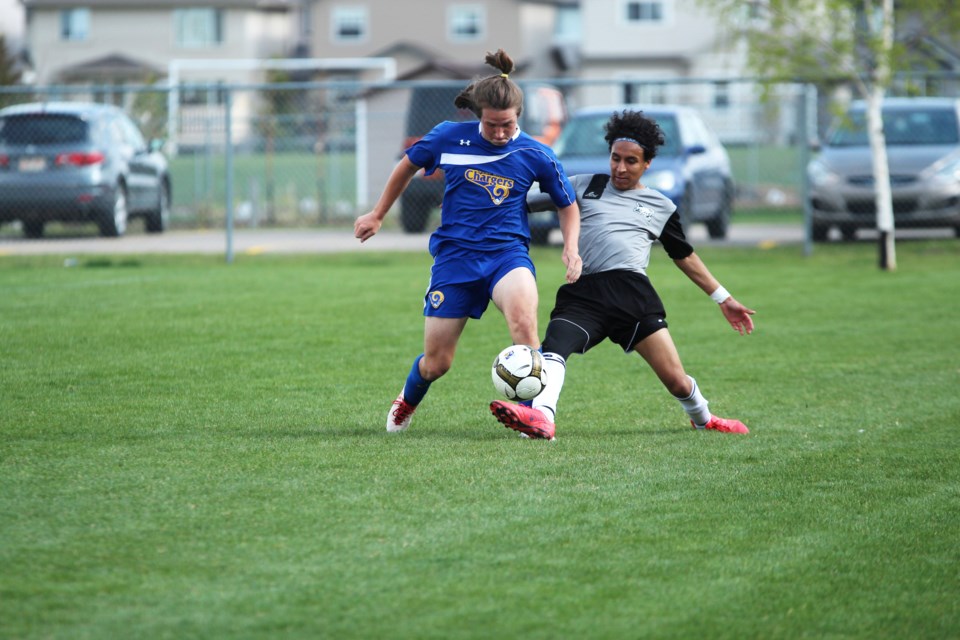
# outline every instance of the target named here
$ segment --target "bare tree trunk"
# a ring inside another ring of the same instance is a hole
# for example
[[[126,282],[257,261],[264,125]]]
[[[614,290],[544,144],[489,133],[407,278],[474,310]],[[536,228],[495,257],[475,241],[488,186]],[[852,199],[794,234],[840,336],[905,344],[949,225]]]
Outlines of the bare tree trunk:
[[[882,47],[876,58],[875,80],[868,98],[867,123],[872,156],[875,191],[877,226],[879,234],[879,263],[881,269],[891,271],[896,270],[895,230],[888,160],[882,117],[882,105],[883,97],[891,75],[888,56],[893,44],[893,0],[883,0],[882,22],[880,26]],[[865,5],[869,11],[872,4],[870,0],[866,0]]]

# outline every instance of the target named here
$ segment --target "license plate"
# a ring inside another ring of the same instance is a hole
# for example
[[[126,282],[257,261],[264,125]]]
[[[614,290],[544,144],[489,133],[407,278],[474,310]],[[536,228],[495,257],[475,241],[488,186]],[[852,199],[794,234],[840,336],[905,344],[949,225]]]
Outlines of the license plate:
[[[42,157],[28,157],[19,159],[18,167],[21,172],[32,172],[45,170],[46,166],[46,160]]]

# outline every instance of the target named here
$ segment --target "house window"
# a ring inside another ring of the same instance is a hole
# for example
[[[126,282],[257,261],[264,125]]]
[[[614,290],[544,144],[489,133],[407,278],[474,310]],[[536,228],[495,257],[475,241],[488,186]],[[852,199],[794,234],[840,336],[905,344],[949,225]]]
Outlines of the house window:
[[[730,107],[730,87],[728,82],[721,82],[714,82],[714,89],[713,106],[717,108],[724,109]]]
[[[224,31],[223,10],[211,8],[187,8],[174,10],[174,32],[177,46],[189,48],[199,48],[215,46],[224,43]]]
[[[582,39],[582,21],[580,7],[572,7],[560,6],[557,10],[556,20],[554,28],[554,40],[559,43],[580,43]]]
[[[448,16],[449,36],[452,41],[475,41],[484,38],[486,30],[486,19],[484,7],[479,5],[459,5],[448,8]]]
[[[226,92],[224,86],[224,81],[211,81],[207,82],[181,83],[179,88],[180,96],[180,103],[183,105],[221,105],[225,104]]]
[[[656,24],[663,23],[666,18],[665,4],[663,0],[648,0],[644,1],[628,1],[624,4],[626,21],[631,24]]]
[[[360,42],[365,41],[368,35],[368,27],[369,18],[367,9],[363,7],[334,7],[332,15],[333,40],[343,42]]]
[[[89,35],[90,21],[90,8],[73,8],[71,9],[65,9],[60,12],[61,22],[61,39],[67,41],[86,41]]]
[[[662,82],[652,83],[636,81],[623,83],[622,94],[623,102],[630,103],[664,104],[668,102],[666,92],[666,87]]]

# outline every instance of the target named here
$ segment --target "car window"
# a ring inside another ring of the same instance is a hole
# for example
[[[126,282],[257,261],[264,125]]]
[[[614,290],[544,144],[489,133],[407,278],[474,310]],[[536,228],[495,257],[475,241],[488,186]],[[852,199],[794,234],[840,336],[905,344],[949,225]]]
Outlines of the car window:
[[[604,138],[604,126],[610,115],[604,113],[593,115],[573,118],[566,127],[555,147],[555,151],[558,156],[567,158],[606,155],[610,152]]]
[[[883,111],[884,133],[888,145],[927,145],[956,144],[960,141],[956,112],[952,109],[940,109],[930,108],[913,110],[900,109]],[[869,142],[866,124],[866,115],[864,111],[853,111],[843,118],[838,119],[827,138],[829,146],[867,146]]]
[[[53,114],[31,114],[25,115],[8,116],[0,119],[0,144],[21,145],[33,144],[37,145],[46,144],[54,144],[77,143],[86,141],[89,127],[87,122],[79,118],[72,116]]]
[[[125,141],[137,150],[142,150],[146,148],[145,140],[137,127],[130,119],[122,115],[118,120],[119,120]]]
[[[461,87],[436,86],[438,87],[419,87],[414,89],[411,94],[407,115],[407,136],[419,138],[427,133],[437,124],[444,121],[464,121],[475,120],[476,116],[471,111],[463,109],[457,109],[454,105],[454,101],[461,91]]]
[[[671,115],[654,116],[663,133],[665,142],[657,154],[661,156],[677,156],[681,154],[683,146],[683,142],[681,137],[677,119]]]
[[[606,155],[610,152],[605,137],[605,126],[611,114],[599,113],[586,116],[572,118],[567,125],[555,148],[557,155],[564,158]],[[677,118],[670,114],[650,114],[656,120],[664,135],[665,143],[658,151],[658,156],[674,156],[679,155],[682,147]]]

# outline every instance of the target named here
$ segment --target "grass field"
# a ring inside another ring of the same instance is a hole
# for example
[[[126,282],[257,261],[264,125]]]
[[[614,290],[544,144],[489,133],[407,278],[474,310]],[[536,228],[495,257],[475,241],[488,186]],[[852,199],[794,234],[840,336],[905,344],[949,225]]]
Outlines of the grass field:
[[[740,418],[752,428],[748,437],[696,432],[642,362],[608,343],[570,361],[555,442],[521,440],[488,415],[490,361],[509,338],[496,311],[469,325],[452,372],[434,386],[407,433],[386,434],[385,415],[422,341],[420,302],[430,263],[427,255],[367,252],[332,256],[241,256],[229,266],[219,257],[90,257],[67,269],[62,257],[0,257],[0,400],[0,638],[207,638],[960,638],[960,450],[956,431],[960,425],[960,242],[899,243],[897,272],[880,272],[872,244],[828,245],[806,259],[793,246],[770,250],[706,249],[700,253],[734,295],[757,310],[755,335],[742,338],[729,329],[712,303],[659,254],[651,267],[682,356],[718,414]],[[544,323],[562,274],[558,249],[537,249]]]

